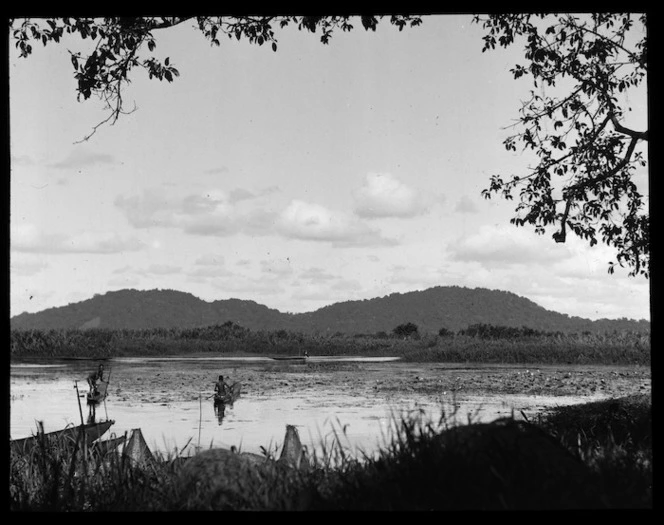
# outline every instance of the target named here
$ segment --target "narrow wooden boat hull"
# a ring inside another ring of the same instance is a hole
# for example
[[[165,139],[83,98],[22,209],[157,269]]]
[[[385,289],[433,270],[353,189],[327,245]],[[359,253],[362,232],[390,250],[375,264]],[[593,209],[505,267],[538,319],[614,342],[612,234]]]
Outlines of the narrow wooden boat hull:
[[[115,423],[112,419],[107,421],[75,426],[71,426],[61,430],[35,435],[29,437],[10,441],[10,450],[18,454],[24,454],[31,451],[34,447],[39,445],[41,439],[45,439],[50,444],[55,444],[72,445],[77,441],[81,429],[84,433],[84,436],[87,443],[91,443],[97,440]]]
[[[230,386],[230,391],[224,396],[214,395],[214,401],[215,405],[229,405],[235,402],[241,393],[241,382],[237,382]]]
[[[126,442],[126,435],[121,436],[108,439],[95,441],[92,445],[92,450],[97,453],[101,455],[105,455],[112,451],[117,449],[121,445]]]
[[[97,393],[92,395],[92,392],[88,392],[86,396],[86,400],[88,405],[97,405],[104,401],[107,395],[108,382],[102,381],[97,381]]]

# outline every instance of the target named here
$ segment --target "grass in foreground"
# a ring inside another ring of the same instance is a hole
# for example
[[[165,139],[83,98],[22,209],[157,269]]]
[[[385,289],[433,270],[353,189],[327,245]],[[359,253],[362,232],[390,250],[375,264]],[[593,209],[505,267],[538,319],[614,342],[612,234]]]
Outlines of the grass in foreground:
[[[187,510],[396,510],[652,508],[652,424],[650,396],[643,395],[559,408],[529,423],[506,419],[487,424],[450,425],[444,415],[437,421],[424,421],[420,412],[394,419],[394,434],[376,457],[355,457],[343,451],[340,435],[309,470],[294,470],[270,461],[255,467],[243,466],[235,470],[233,483],[214,482],[198,488],[180,483],[182,458],[157,456],[157,461],[138,466],[118,455],[92,457],[70,447],[36,448],[31,455],[11,458],[10,481],[10,506],[12,510],[86,511]]]

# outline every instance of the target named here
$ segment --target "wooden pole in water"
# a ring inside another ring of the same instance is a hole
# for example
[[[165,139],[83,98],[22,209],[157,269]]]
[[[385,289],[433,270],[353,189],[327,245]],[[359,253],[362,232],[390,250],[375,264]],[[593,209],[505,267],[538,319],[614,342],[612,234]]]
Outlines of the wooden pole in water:
[[[75,380],[75,387],[77,394],[77,398],[79,410],[81,421],[81,425],[85,424],[84,423],[84,422],[81,405],[80,400],[80,396],[77,384],[77,380]]]
[[[108,421],[107,409],[106,404],[106,398],[108,394],[108,387],[110,383],[110,377],[112,370],[109,370],[109,373],[106,386],[106,390],[104,396],[104,404],[106,419]]]
[[[200,450],[200,442],[201,432],[202,412],[202,397],[200,391],[199,393],[199,430],[198,445],[197,449]]]

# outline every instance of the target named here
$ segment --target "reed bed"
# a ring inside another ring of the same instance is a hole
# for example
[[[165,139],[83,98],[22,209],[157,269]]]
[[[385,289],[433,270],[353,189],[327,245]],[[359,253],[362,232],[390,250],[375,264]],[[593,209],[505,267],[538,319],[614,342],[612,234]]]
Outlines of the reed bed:
[[[10,336],[10,354],[12,359],[76,357],[98,358],[181,355],[303,355],[305,351],[310,355],[345,356],[394,356],[410,362],[464,362],[520,364],[587,364],[650,365],[650,334],[635,332],[618,332],[602,334],[586,333],[579,334],[541,333],[531,330],[504,330],[490,329],[461,331],[458,335],[447,332],[443,336],[431,334],[402,337],[381,333],[349,336],[342,334],[327,335],[305,334],[281,330],[272,332],[262,331],[252,332],[233,323],[216,326],[188,329],[112,330],[107,329],[67,330],[12,330]]]

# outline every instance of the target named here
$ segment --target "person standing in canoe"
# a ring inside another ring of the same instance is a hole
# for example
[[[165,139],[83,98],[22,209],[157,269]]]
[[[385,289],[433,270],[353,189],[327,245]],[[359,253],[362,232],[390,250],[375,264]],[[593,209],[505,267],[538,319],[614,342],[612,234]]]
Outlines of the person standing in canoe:
[[[103,381],[104,368],[103,364],[99,364],[99,366],[97,370],[88,375],[87,380],[90,387],[90,392],[94,395],[98,392],[97,386],[97,381]]]
[[[223,375],[219,375],[219,377],[214,389],[215,391],[215,395],[222,398],[229,393],[230,387],[225,381]]]

